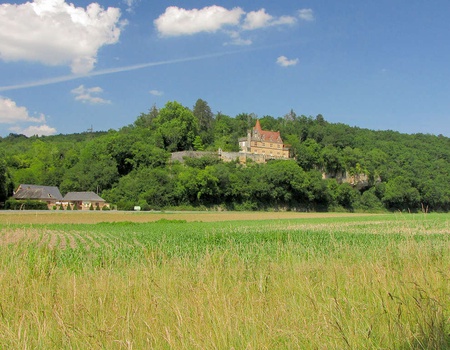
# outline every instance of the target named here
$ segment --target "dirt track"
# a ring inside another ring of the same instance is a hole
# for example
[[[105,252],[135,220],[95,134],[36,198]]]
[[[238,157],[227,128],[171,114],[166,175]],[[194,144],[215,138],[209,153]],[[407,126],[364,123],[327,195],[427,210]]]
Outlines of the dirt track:
[[[269,220],[274,219],[305,218],[343,217],[348,216],[367,216],[368,214],[316,213],[280,212],[124,212],[120,211],[100,212],[83,212],[37,211],[0,211],[0,224],[22,224],[81,223],[116,222],[126,221],[137,222],[150,222],[162,219],[173,220],[185,220],[189,222],[193,221],[210,222],[240,220]]]

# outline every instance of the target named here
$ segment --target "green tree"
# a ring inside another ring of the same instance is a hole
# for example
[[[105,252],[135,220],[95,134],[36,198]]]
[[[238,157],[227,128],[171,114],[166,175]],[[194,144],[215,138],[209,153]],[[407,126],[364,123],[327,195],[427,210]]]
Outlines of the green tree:
[[[65,193],[72,191],[92,191],[99,192],[112,187],[118,181],[119,177],[118,169],[116,161],[108,152],[108,138],[104,139],[98,139],[87,142],[81,151],[79,161],[71,168],[66,171],[64,178],[60,186],[60,192]]]
[[[412,187],[411,181],[404,177],[399,176],[387,182],[383,198],[382,199],[388,209],[396,209],[400,210],[404,209],[415,210],[420,208],[420,200],[421,200],[419,191],[416,188]]]
[[[128,159],[134,170],[142,167],[150,167],[152,168],[165,166],[170,157],[170,153],[147,142],[143,141],[138,141],[133,144],[128,147],[130,147],[131,159]]]
[[[239,136],[236,131],[236,120],[224,114],[218,113],[214,125],[214,145],[216,149],[221,149],[224,151],[229,151],[231,152],[240,150],[237,142]]]
[[[257,117],[254,113],[240,113],[235,117],[236,125],[236,131],[240,138],[246,135],[247,135],[247,131],[253,128],[255,125]]]
[[[198,132],[198,122],[191,111],[177,102],[167,102],[164,108],[161,109],[158,116],[155,120],[155,122],[158,127],[158,132],[162,137],[164,148],[170,152],[188,150],[192,148],[194,139]]]
[[[0,203],[3,203],[12,195],[13,185],[9,175],[7,167],[6,162],[4,159],[0,159]]]
[[[193,115],[197,118],[198,122],[199,132],[199,136],[201,139],[202,144],[208,145],[212,144],[214,137],[214,131],[213,127],[214,121],[214,115],[206,101],[202,100],[203,99],[198,99],[195,104],[193,110]]]
[[[337,187],[336,192],[336,198],[337,204],[348,210],[354,211],[353,210],[359,199],[360,195],[360,193],[349,184],[347,183],[342,183]]]
[[[377,188],[373,187],[372,188],[366,191],[361,195],[360,200],[358,204],[358,208],[367,211],[378,211],[383,210],[383,204],[377,196],[376,193],[376,189]]]
[[[314,169],[319,169],[323,163],[321,151],[321,146],[313,139],[308,138],[303,142],[299,145],[296,152],[297,154],[296,158],[298,163],[304,170],[308,171]],[[335,168],[334,167],[330,165],[331,168]]]
[[[135,126],[142,128],[153,128],[153,124],[154,120],[158,117],[159,113],[159,111],[156,106],[157,105],[153,105],[149,111],[148,113],[141,113],[134,123]]]
[[[344,170],[344,165],[342,164],[341,155],[338,149],[330,145],[329,145],[325,147],[324,147],[321,152],[321,157],[323,161],[324,170],[328,173],[332,175],[336,175]]]
[[[194,140],[193,142],[193,146],[194,150],[199,151],[203,151],[204,149],[203,142],[202,144],[202,139],[201,137],[197,135]]]

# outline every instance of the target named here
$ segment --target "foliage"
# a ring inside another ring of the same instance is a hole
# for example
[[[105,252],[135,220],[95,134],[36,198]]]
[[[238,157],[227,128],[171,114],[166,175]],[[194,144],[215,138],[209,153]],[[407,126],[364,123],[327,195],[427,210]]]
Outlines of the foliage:
[[[5,209],[10,210],[47,210],[48,208],[47,203],[36,200],[17,200],[13,198],[9,199],[5,202]]]
[[[164,148],[171,152],[185,150],[190,148],[193,146],[193,142],[198,131],[198,121],[189,109],[176,102],[168,102],[159,112],[158,116],[154,121],[157,127],[157,132],[162,138]]]
[[[326,121],[322,114],[314,117],[295,114],[293,110],[281,117],[263,116],[260,121],[263,128],[281,132],[284,142],[292,148],[296,161],[272,162],[264,165],[248,162],[245,167],[233,162],[226,164],[214,157],[186,158],[182,164],[170,162],[170,153],[176,151],[239,151],[238,139],[247,135],[247,131],[253,127],[257,117],[251,113],[241,113],[234,117],[212,112],[206,101],[198,98],[192,110],[175,101],[169,102],[160,110],[154,106],[146,113],[142,113],[132,125],[108,132],[32,137],[12,134],[0,140],[0,203],[12,195],[14,188],[23,183],[58,186],[63,195],[70,191],[92,191],[100,193],[106,200],[122,209],[132,210],[136,204],[149,209],[181,207],[197,208],[204,207],[243,210],[255,209],[278,210],[357,210],[450,211],[450,139],[446,137],[420,134],[408,135],[392,131],[374,131]]]
[[[0,209],[5,200],[10,196],[11,196],[13,189],[13,185],[7,167],[6,163],[4,159],[0,159]]]

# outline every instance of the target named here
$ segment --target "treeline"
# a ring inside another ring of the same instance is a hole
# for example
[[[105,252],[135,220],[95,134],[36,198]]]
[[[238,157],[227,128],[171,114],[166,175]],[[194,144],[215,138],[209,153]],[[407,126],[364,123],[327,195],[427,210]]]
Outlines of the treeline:
[[[320,115],[315,117],[299,115],[292,111],[281,117],[265,116],[259,119],[263,129],[280,131],[284,142],[291,145],[295,159],[287,161],[270,161],[266,164],[248,163],[244,166],[237,161],[225,163],[212,156],[195,159],[186,159],[183,163],[171,161],[170,152],[187,150],[208,151],[238,151],[238,138],[243,137],[256,121],[256,115],[245,113],[232,117],[219,113],[213,114],[206,101],[199,99],[191,109],[176,102],[168,102],[161,110],[154,107],[137,117],[134,123],[120,129],[104,132],[35,137],[12,134],[0,140],[0,202],[4,202],[20,183],[58,186],[63,195],[70,191],[94,191],[118,208],[128,210],[139,204],[143,209],[185,208],[218,208],[240,210],[273,209],[296,210],[412,210],[448,211],[450,207],[450,139],[446,137],[421,134],[408,135],[392,131],[375,131],[328,122]],[[338,181],[341,174],[357,177],[364,174],[364,185],[356,186]]]

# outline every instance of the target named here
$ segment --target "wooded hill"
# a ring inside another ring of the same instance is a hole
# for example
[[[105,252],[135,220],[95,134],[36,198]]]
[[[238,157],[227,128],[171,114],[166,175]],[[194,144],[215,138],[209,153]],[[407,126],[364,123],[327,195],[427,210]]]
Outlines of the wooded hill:
[[[233,118],[221,113],[213,114],[207,102],[199,99],[191,109],[176,102],[169,102],[159,110],[155,107],[137,117],[133,124],[120,129],[101,132],[35,137],[12,134],[0,139],[0,202],[4,202],[20,183],[59,187],[63,195],[70,191],[95,191],[119,209],[131,209],[138,204],[144,209],[185,208],[218,208],[240,210],[270,209],[311,210],[411,210],[448,211],[450,207],[450,138],[426,134],[403,134],[393,131],[375,131],[326,121],[320,114],[316,117],[297,115],[293,111],[282,117],[265,116],[259,119],[263,130],[280,131],[284,142],[291,145],[295,159],[261,164],[249,162],[245,165],[235,162],[225,163],[214,157],[186,159],[184,163],[170,161],[170,153],[185,150],[238,151],[238,137],[244,137],[255,124],[256,115],[243,113]],[[368,176],[368,184],[359,189],[347,183],[340,183],[334,178],[322,179],[322,172],[334,176],[343,172],[351,175],[364,174]]]

